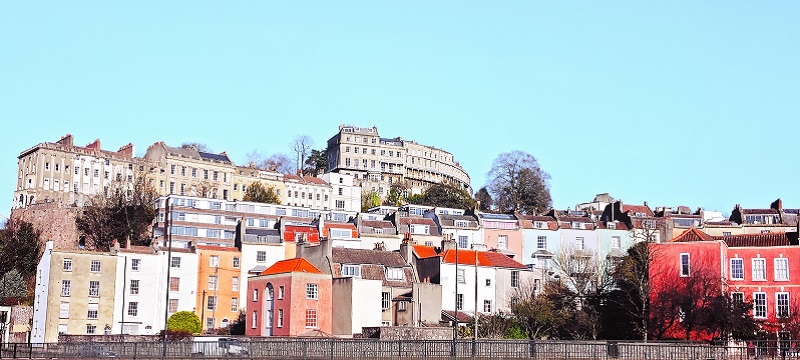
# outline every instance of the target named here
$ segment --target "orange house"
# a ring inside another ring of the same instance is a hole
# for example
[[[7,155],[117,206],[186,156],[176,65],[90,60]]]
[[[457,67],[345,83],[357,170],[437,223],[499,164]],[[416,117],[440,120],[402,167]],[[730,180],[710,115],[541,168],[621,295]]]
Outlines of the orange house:
[[[242,305],[240,293],[241,282],[247,279],[241,279],[241,254],[236,247],[223,247],[199,245],[196,248],[198,256],[197,313],[200,317],[204,330],[227,327],[238,318],[239,309]]]

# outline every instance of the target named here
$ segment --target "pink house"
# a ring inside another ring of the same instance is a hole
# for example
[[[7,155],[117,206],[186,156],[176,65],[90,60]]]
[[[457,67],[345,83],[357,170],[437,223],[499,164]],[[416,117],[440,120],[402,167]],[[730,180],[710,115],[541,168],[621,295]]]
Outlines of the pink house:
[[[523,233],[520,227],[519,219],[513,214],[502,214],[484,213],[478,212],[477,216],[484,231],[484,243],[488,249],[494,249],[521,262],[523,261]]]
[[[279,261],[258,275],[248,279],[248,294],[244,300],[247,304],[247,323],[246,336],[301,336],[315,332],[331,333],[332,321],[332,283],[331,276],[325,274],[303,258],[296,258]]]

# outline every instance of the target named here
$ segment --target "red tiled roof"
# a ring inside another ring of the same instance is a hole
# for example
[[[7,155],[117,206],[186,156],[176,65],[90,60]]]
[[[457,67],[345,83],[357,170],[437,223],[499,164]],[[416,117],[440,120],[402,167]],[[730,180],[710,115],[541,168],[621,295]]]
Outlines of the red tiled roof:
[[[791,245],[785,233],[769,233],[765,234],[752,234],[740,235],[718,236],[712,237],[717,240],[724,240],[729,247],[758,247],[781,246],[786,246]]]
[[[307,183],[311,183],[319,185],[328,185],[328,183],[323,180],[323,179],[311,176],[303,176],[303,180],[307,182]]]
[[[671,240],[669,242],[684,242],[705,241],[711,241],[715,240],[715,238],[694,228],[690,228]]]
[[[642,205],[638,205],[622,204],[622,208],[621,211],[623,212],[630,211],[634,213],[643,213],[647,216],[653,216],[654,214],[650,208],[648,207],[650,206]]]
[[[775,209],[770,209],[740,209],[741,213],[746,214],[778,214],[778,211]]]
[[[398,222],[401,224],[420,224],[425,225],[436,226],[436,224],[432,219],[428,218],[414,218],[408,217],[406,218],[399,218]]]
[[[444,263],[448,263],[455,264],[456,252],[458,256],[458,264],[463,265],[475,265],[476,259],[476,251],[470,250],[447,250],[441,254]],[[477,256],[478,266],[492,266],[491,261],[487,257],[485,252],[478,251]]]
[[[518,262],[503,254],[498,252],[494,252],[490,251],[485,253],[485,255],[489,260],[494,267],[526,269],[526,266]]]
[[[219,246],[201,245],[197,245],[196,248],[198,250],[218,251],[235,252],[239,252],[239,249],[235,247],[223,247]]]
[[[601,229],[621,230],[629,230],[626,224],[622,222],[616,222],[615,228],[612,229],[606,225],[608,224],[604,222],[597,222],[597,227]]]
[[[328,222],[324,223],[324,228],[327,229],[333,228],[344,229],[356,230],[355,226],[351,223],[326,223]]]
[[[291,180],[300,181],[303,179],[299,176],[294,174],[284,174],[283,176],[286,181],[286,179]]]
[[[469,315],[461,311],[455,312],[456,311],[444,310],[442,312],[443,317],[445,317],[449,320],[456,320],[460,323],[468,323],[472,320],[472,316]]]
[[[277,262],[259,274],[262,275],[268,275],[286,273],[298,272],[316,274],[323,274],[320,270],[303,258],[296,258],[292,259],[282,260]]]
[[[415,245],[413,245],[413,249],[417,256],[417,257],[422,258],[427,258],[431,257],[438,256],[433,246]]]

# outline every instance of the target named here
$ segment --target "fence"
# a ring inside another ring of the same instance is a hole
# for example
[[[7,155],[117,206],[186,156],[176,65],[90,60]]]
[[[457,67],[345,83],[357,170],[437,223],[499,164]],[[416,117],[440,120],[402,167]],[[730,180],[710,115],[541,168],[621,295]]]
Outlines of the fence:
[[[800,358],[800,343],[782,342],[764,342],[752,343],[747,346],[718,346],[705,344],[652,342],[600,342],[500,340],[396,340],[342,339],[285,338],[269,340],[201,342],[186,341],[162,343],[158,342],[107,342],[35,344],[13,343],[0,345],[0,359],[70,359],[74,358],[177,359],[195,358],[288,359],[350,360],[363,359],[469,359],[473,358],[498,360],[509,359],[604,359],[667,360],[778,359]]]

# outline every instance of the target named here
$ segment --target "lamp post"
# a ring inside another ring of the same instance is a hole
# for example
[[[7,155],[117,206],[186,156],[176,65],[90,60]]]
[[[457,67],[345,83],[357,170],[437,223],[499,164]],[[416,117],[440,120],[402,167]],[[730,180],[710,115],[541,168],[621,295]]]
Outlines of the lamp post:
[[[167,326],[169,314],[170,277],[171,275],[171,263],[172,241],[170,219],[171,221],[170,206],[171,195],[168,195],[165,200],[165,219],[164,226],[165,232],[164,237],[166,243],[167,241],[168,253],[166,263],[167,268],[166,277],[165,305],[163,339],[162,359],[166,359],[166,354],[167,334],[168,330]]]

